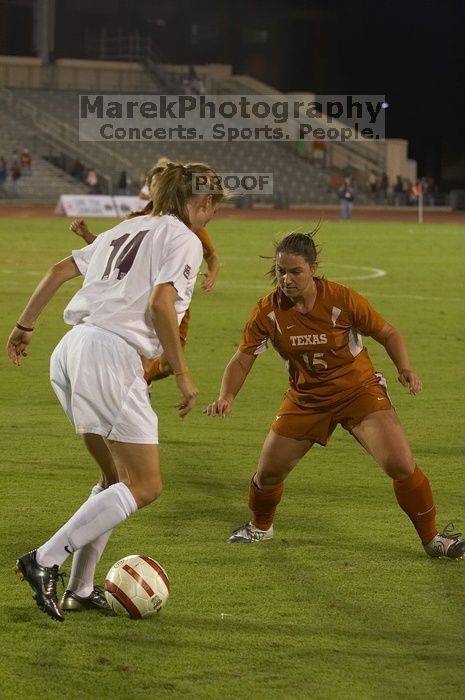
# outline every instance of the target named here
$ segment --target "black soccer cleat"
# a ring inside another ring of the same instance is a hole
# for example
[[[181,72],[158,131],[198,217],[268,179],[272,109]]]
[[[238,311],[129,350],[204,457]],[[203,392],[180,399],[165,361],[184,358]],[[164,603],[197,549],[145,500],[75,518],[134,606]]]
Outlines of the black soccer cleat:
[[[60,602],[60,607],[62,611],[69,612],[80,612],[88,610],[96,610],[107,613],[113,613],[113,611],[106,599],[103,588],[99,586],[95,586],[89,597],[82,597],[69,590],[65,591]]]
[[[36,549],[22,556],[16,561],[15,570],[22,580],[26,580],[30,586],[33,592],[33,597],[38,607],[53,619],[62,622],[64,621],[64,616],[58,605],[56,590],[56,585],[59,575],[59,567],[56,565],[52,567],[43,567],[37,563],[36,554]]]

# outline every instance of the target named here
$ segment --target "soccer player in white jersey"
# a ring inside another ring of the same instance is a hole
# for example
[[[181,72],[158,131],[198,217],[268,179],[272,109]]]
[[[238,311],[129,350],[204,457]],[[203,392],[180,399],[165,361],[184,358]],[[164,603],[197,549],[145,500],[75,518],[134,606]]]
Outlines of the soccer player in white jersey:
[[[179,338],[178,325],[189,305],[202,257],[202,245],[192,230],[202,227],[210,220],[223,196],[216,173],[206,164],[170,163],[152,186],[153,214],[123,222],[98,237],[95,242],[54,265],[37,286],[8,339],[7,352],[13,363],[18,366],[26,354],[38,316],[63,283],[82,274],[84,283],[65,309],[64,320],[73,327],[58,344],[51,357],[51,383],[64,409],[102,473],[100,483],[93,487],[90,497],[62,527],[42,546],[18,558],[15,571],[31,585],[37,606],[55,620],[64,621],[63,610],[108,609],[103,593],[93,582],[95,569],[113,528],[137,510],[157,499],[162,491],[156,414],[152,411],[140,356],[155,358],[163,351],[174,372],[181,398],[178,404],[179,416],[184,417],[194,406],[198,391],[188,372]],[[72,552],[74,557],[72,578],[60,606],[57,601],[56,584],[60,566]],[[194,172],[206,175],[211,182],[210,194],[195,194],[192,190]]]

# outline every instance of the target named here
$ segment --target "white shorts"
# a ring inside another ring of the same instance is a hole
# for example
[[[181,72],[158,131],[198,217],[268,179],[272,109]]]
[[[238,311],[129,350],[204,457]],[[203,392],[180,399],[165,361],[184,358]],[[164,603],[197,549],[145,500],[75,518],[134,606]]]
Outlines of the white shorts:
[[[158,419],[151,406],[148,393],[148,387],[143,375],[142,363],[137,351],[118,335],[89,324],[79,324],[66,334],[52,353],[50,367],[50,374],[52,386],[62,406],[78,433],[94,433],[118,442],[158,444]]]

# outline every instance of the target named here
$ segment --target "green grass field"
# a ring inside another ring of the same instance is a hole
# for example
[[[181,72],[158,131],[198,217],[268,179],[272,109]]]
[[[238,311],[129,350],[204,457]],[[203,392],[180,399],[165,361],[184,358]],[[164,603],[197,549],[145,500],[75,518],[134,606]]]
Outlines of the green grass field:
[[[2,441],[0,445],[1,513],[1,698],[190,698],[278,700],[456,699],[465,697],[464,611],[465,563],[427,559],[408,519],[397,507],[389,481],[344,431],[338,428],[327,448],[315,447],[289,478],[276,521],[276,539],[254,546],[228,546],[225,541],[232,529],[247,520],[247,485],[265,435],[288,380],[280,359],[271,350],[259,359],[228,420],[203,417],[202,408],[217,396],[224,365],[233,353],[253,302],[269,290],[265,275],[274,235],[311,222],[251,222],[215,221],[209,227],[223,265],[215,291],[195,294],[187,353],[188,366],[201,391],[197,406],[183,422],[176,415],[177,386],[171,378],[155,385],[151,400],[159,416],[164,492],[160,501],[136,515],[114,531],[97,572],[100,582],[113,562],[128,553],[145,553],[158,559],[169,573],[173,587],[168,605],[157,618],[140,621],[106,617],[93,613],[70,615],[64,625],[54,624],[33,605],[29,588],[12,574],[15,557],[45,541],[86,498],[98,475],[63,413],[48,383],[49,354],[66,329],[61,312],[78,283],[62,288],[39,321],[29,356],[18,370],[4,356],[0,363]],[[424,393],[413,399],[396,381],[395,370],[381,348],[367,339],[377,368],[383,371],[417,459],[432,483],[441,526],[450,520],[465,529],[463,388],[465,384],[464,274],[465,238],[463,226],[324,222],[319,235],[322,274],[360,290],[407,338],[413,367],[424,381]],[[4,219],[0,221],[1,330],[4,341],[33,288],[48,266],[81,243],[68,232],[66,219],[34,220]],[[106,221],[91,221],[94,231],[110,227]]]

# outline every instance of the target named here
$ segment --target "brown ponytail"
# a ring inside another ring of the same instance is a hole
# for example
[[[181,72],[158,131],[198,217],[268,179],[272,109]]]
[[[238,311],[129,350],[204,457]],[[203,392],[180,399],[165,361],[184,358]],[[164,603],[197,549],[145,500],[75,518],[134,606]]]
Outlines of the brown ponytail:
[[[148,215],[152,213],[153,207],[153,203],[150,199],[150,201],[148,201],[145,207],[141,210],[132,211],[128,214],[127,219],[131,219],[140,216]]]
[[[168,158],[164,157],[160,157],[157,161],[147,173],[146,179],[146,183],[150,191],[152,183],[155,176],[160,174],[165,169],[166,165],[170,162]],[[149,200],[143,209],[130,212],[127,218],[129,219],[137,217],[151,214],[153,210],[153,204],[152,200]]]
[[[301,257],[310,265],[314,264],[317,260],[319,252],[314,241],[314,237],[319,230],[320,224],[318,224],[315,229],[309,232],[293,232],[289,233],[279,240],[275,242],[275,252],[272,259],[273,263],[267,275],[272,279],[273,284],[277,284],[276,267],[276,259],[279,253],[290,254]]]

